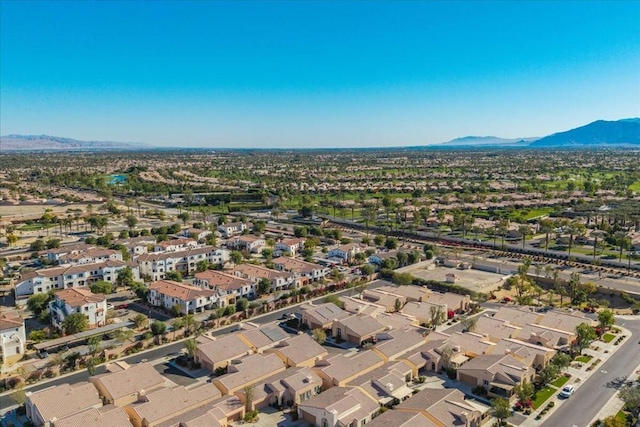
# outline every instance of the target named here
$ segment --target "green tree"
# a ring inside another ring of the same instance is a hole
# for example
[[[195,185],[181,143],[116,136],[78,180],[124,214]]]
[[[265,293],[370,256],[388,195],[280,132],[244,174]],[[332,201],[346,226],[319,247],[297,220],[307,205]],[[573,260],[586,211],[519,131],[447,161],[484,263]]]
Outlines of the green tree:
[[[125,220],[125,222],[128,228],[130,233],[133,231],[138,223],[138,218],[134,215],[128,215]]]
[[[10,396],[13,401],[17,404],[21,406],[25,404],[26,400],[26,393],[24,389],[24,384],[23,382],[19,382],[14,389]]]
[[[580,323],[576,328],[576,338],[575,342],[578,349],[579,354],[581,354],[584,348],[588,347],[597,337],[597,335],[594,327],[589,325],[585,323]]]
[[[270,293],[272,286],[271,280],[270,280],[266,278],[261,278],[261,279],[258,283],[257,288],[257,292],[259,296],[264,295]]]
[[[128,266],[118,271],[116,279],[116,286],[131,286],[134,282],[133,271],[131,267]]]
[[[106,281],[104,281],[100,280],[89,285],[89,288],[93,294],[110,294],[112,291],[112,284]]]
[[[463,328],[463,332],[471,332],[475,329],[477,322],[477,317],[474,317],[464,316],[461,321],[461,324]]]
[[[368,278],[375,273],[375,268],[370,264],[364,264],[360,269],[362,275]]]
[[[178,282],[182,282],[183,278],[181,272],[176,270],[172,270],[174,271],[169,271],[165,273],[165,279],[168,280],[172,280]]]
[[[619,398],[625,403],[625,408],[633,414],[637,418],[640,413],[640,385],[626,385],[619,391]]]
[[[89,325],[89,321],[87,316],[82,313],[73,313],[66,316],[62,324],[62,329],[66,335],[70,335],[82,332],[88,329]]]
[[[396,238],[392,237],[387,237],[384,244],[387,249],[392,250],[397,248],[398,246],[398,241]]]
[[[232,251],[230,254],[230,258],[233,263],[237,265],[241,263],[243,259],[242,253],[238,251]]]
[[[545,386],[551,382],[559,375],[560,371],[559,367],[553,364],[549,364],[543,368],[540,372],[538,376],[539,381],[541,385]]]
[[[210,264],[208,260],[201,260],[196,263],[197,272],[203,272],[205,271],[209,268]]]
[[[496,398],[491,401],[491,413],[498,421],[501,426],[505,420],[511,416],[511,409],[510,404],[508,400],[504,398]]]
[[[12,246],[17,242],[19,238],[13,233],[9,233],[6,237],[8,245],[11,247]]]
[[[600,328],[608,329],[615,324],[615,318],[613,312],[609,309],[605,309],[598,311],[597,315]]]
[[[147,326],[148,322],[148,317],[143,314],[140,313],[138,314],[132,318],[132,320],[137,329],[142,329]]]
[[[38,239],[36,240],[30,244],[30,251],[40,252],[46,249],[46,245],[44,241],[42,239]]]
[[[154,320],[151,324],[150,329],[153,335],[156,336],[164,335],[165,334],[167,329],[167,325],[165,323],[158,320]]]
[[[195,339],[191,338],[185,341],[185,348],[187,352],[188,357],[192,360],[195,358],[195,355],[197,351],[198,345],[197,341]]]
[[[374,243],[378,246],[382,246],[385,241],[385,237],[381,235],[376,235],[374,238]]]
[[[191,217],[189,212],[185,211],[184,211],[178,215],[178,219],[182,220],[183,224],[186,225],[188,221],[189,221]]]
[[[244,311],[248,308],[249,304],[249,301],[245,298],[239,298],[236,303],[237,312],[238,311]]]
[[[571,362],[571,358],[568,354],[557,352],[553,357],[550,362],[552,364],[558,367],[559,370],[562,371],[566,369],[570,366]]]
[[[35,294],[29,297],[27,301],[27,307],[37,316],[44,311],[47,307],[50,300],[50,295],[45,293]]]
[[[413,276],[412,276],[408,273],[395,273],[392,278],[392,282],[399,285],[411,285],[413,282]]]
[[[317,328],[312,331],[313,340],[314,339],[318,344],[323,345],[326,340],[327,336],[324,330],[320,328]]]
[[[533,398],[535,391],[534,385],[527,381],[516,385],[514,389],[514,392],[518,398],[520,402],[525,402]]]

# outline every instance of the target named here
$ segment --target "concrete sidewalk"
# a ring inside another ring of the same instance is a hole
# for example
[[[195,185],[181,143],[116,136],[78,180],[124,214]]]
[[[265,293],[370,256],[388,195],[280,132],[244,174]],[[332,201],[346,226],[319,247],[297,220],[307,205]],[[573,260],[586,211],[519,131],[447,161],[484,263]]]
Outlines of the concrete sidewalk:
[[[579,364],[573,363],[566,371],[572,378],[564,385],[574,385],[576,389],[604,364],[621,346],[614,345],[614,340],[609,343],[605,343],[602,341],[594,341],[591,346],[583,351],[583,355],[589,355],[593,357],[589,362]],[[543,423],[552,413],[560,409],[566,400],[559,398],[560,387],[557,392],[549,398],[538,408],[530,414],[520,427],[529,427],[538,426]],[[632,335],[630,331],[620,326],[615,326],[622,331],[615,336],[626,335],[626,340],[635,339]],[[554,407],[549,410],[539,421],[534,418],[543,411],[550,402],[554,402]],[[593,370],[587,372],[587,368],[594,363],[598,358],[602,361],[596,365]],[[616,405],[603,406],[602,411],[609,407],[608,411],[612,411]],[[618,409],[613,414],[617,413]]]
[[[598,420],[603,420],[610,416],[614,416],[622,409],[624,405],[623,401],[619,398],[617,393],[610,399],[605,403],[597,414],[593,419],[590,424]],[[637,374],[640,370],[640,363],[633,372]],[[633,381],[633,377],[628,379]]]

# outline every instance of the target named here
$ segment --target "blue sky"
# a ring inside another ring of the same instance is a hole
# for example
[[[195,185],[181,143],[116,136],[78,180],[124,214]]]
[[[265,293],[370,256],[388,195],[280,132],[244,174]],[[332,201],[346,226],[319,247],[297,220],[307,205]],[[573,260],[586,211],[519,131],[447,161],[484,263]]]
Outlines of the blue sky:
[[[238,2],[100,1],[48,2],[7,0],[0,2],[0,133],[61,135],[78,139],[146,142],[153,145],[228,147],[347,147],[417,145],[436,143],[467,135],[495,135],[505,137],[541,136],[602,119],[614,120],[640,115],[640,1],[581,2],[521,1],[348,2],[328,1]]]

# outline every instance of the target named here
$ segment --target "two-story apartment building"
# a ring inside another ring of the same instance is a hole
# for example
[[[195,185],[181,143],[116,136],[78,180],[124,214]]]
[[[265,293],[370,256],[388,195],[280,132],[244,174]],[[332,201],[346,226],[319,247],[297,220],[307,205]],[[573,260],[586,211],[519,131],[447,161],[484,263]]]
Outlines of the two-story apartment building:
[[[364,247],[362,245],[355,243],[350,243],[348,244],[339,246],[330,250],[327,255],[330,259],[333,258],[339,259],[341,262],[346,263],[353,261],[356,254],[364,251]]]
[[[276,243],[275,248],[274,255],[279,256],[283,255],[286,253],[292,256],[297,256],[304,247],[305,239],[299,238],[285,238]]]
[[[154,248],[154,252],[173,252],[185,250],[198,247],[198,243],[196,239],[188,238],[180,238],[163,241],[157,243]]]
[[[231,247],[238,250],[246,250],[252,253],[260,253],[266,247],[266,243],[265,238],[251,235],[242,235],[232,239],[227,242],[227,246]]]
[[[239,222],[230,223],[219,225],[217,229],[223,237],[228,238],[237,235],[242,234],[247,228],[246,224]]]
[[[241,264],[236,266],[233,273],[239,277],[250,280],[257,284],[263,279],[270,280],[273,290],[281,290],[293,287],[297,287],[297,280],[293,274],[281,271],[275,270],[260,266],[251,264]]]
[[[195,274],[194,284],[204,289],[211,289],[225,295],[233,295],[233,300],[228,300],[230,305],[235,299],[240,297],[251,298],[255,297],[257,290],[257,282],[234,275],[219,271],[211,270],[206,271]]]
[[[88,319],[89,327],[94,328],[106,325],[107,309],[107,300],[104,294],[93,294],[88,288],[71,288],[58,291],[55,293],[54,298],[49,304],[52,325],[61,330],[65,318],[71,314],[76,313],[83,313]]]
[[[330,269],[316,264],[297,259],[286,257],[278,257],[272,261],[276,268],[281,271],[291,272],[297,277],[301,278],[308,282],[320,281],[330,273]]]
[[[204,246],[202,247],[172,252],[163,252],[143,254],[137,258],[138,263],[141,275],[149,277],[151,281],[155,281],[164,279],[167,272],[174,271],[178,271],[185,275],[190,275],[196,272],[198,262],[206,260],[211,264],[223,264],[229,259],[229,251],[212,246]]]
[[[91,249],[87,251],[64,255],[58,258],[58,263],[61,265],[68,265],[89,264],[109,261],[112,260],[123,261],[122,251],[118,251],[104,248],[97,248],[95,249]]]
[[[114,260],[111,260],[99,263],[55,267],[36,270],[22,275],[16,284],[15,288],[17,297],[24,297],[34,294],[45,293],[51,290],[81,287],[86,286],[97,281],[106,281],[111,283],[115,283],[119,271],[127,267],[132,269],[134,280],[139,280],[139,272],[138,265],[134,262],[129,262]]]
[[[214,291],[192,286],[178,282],[167,280],[160,280],[152,283],[149,287],[149,293],[147,298],[150,304],[170,310],[175,306],[179,306],[181,314],[192,314],[216,307],[219,300],[218,293]]]
[[[207,237],[208,236],[212,234],[212,232],[213,231],[196,228],[189,228],[184,230],[184,236],[187,237],[194,239],[200,242],[200,241],[204,241]]]
[[[49,249],[40,253],[46,255],[49,262],[54,263],[58,263],[60,257],[68,255],[75,254],[98,248],[97,246],[84,243],[75,243],[77,244],[66,245],[56,248]]]
[[[2,361],[5,363],[10,360],[21,358],[25,352],[26,336],[24,321],[16,312],[10,311],[0,314],[0,348]]]

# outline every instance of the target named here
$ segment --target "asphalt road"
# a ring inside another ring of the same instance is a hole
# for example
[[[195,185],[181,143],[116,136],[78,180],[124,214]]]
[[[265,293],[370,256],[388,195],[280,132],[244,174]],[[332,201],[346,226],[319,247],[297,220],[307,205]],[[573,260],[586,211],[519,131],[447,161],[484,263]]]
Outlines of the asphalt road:
[[[571,398],[567,401],[555,412],[546,419],[542,426],[547,427],[587,427],[600,410],[618,390],[607,386],[608,382],[613,381],[616,377],[631,376],[639,363],[640,346],[638,342],[640,338],[640,319],[632,320],[620,320],[616,322],[630,330],[633,334],[625,340],[618,351],[604,363],[584,382],[579,385]]]

